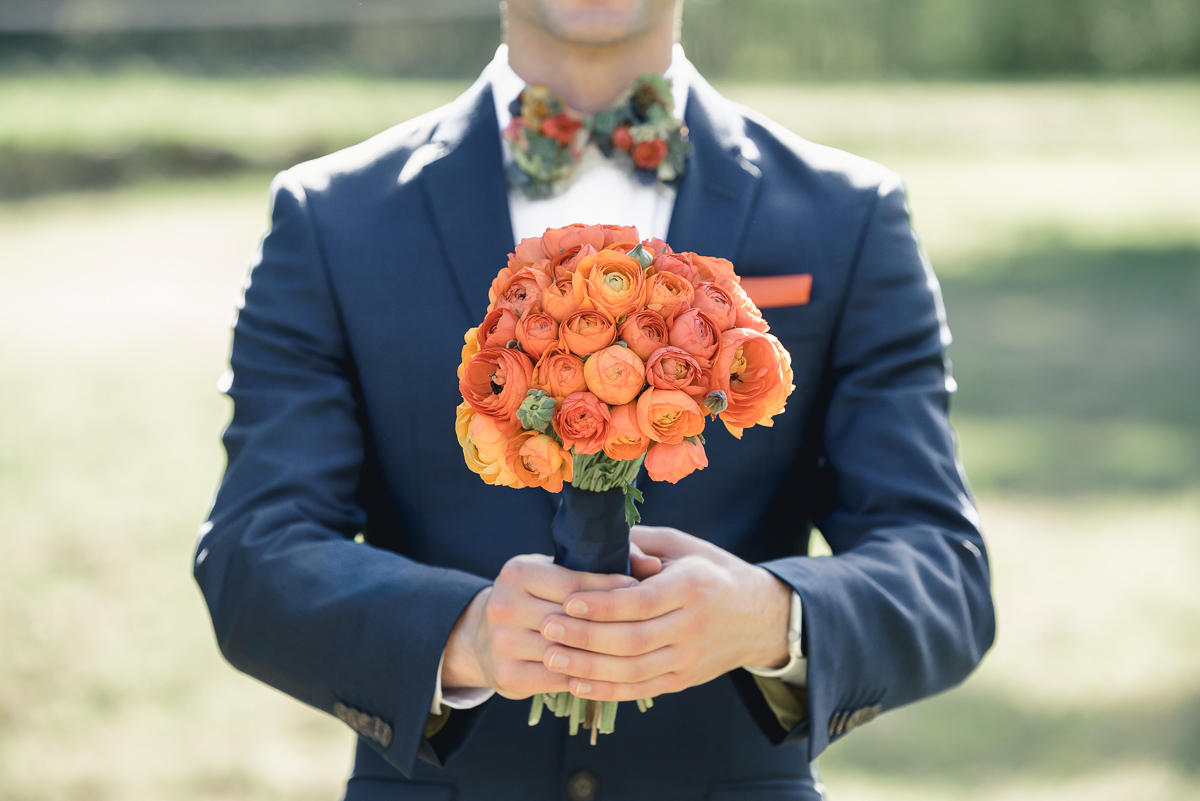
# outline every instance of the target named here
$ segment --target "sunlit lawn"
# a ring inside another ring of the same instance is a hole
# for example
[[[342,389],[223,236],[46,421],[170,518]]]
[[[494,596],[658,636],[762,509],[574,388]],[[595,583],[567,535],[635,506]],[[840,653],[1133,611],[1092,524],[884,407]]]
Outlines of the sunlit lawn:
[[[955,410],[966,465],[978,487],[994,565],[1001,637],[980,671],[961,690],[885,716],[830,749],[822,764],[835,801],[1081,799],[1100,801],[1200,799],[1200,390],[1200,144],[1195,84],[1145,86],[896,86],[732,90],[818,140],[846,143],[901,170],[946,291],[960,391]],[[0,204],[0,615],[0,799],[333,799],[348,770],[352,739],[343,726],[233,672],[219,659],[189,568],[190,547],[221,466],[217,435],[229,411],[214,389],[228,348],[228,324],[248,254],[264,221],[264,175]],[[295,141],[333,142],[426,108],[452,92],[446,84],[419,89],[332,79],[307,79],[281,95],[278,83],[229,92],[201,84],[156,90],[163,104],[195,104],[204,112],[174,120],[142,110],[143,128],[224,130],[225,142],[279,150]],[[4,113],[13,85],[0,82],[0,141],[37,138]],[[41,133],[84,141],[59,101]],[[259,102],[297,114],[287,126],[256,110]],[[137,122],[118,114],[97,124],[97,134]]]

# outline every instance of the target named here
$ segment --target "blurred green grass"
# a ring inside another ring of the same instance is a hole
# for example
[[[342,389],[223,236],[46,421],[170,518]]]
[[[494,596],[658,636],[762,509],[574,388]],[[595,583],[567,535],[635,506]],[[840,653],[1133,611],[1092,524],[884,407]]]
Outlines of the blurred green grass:
[[[906,177],[920,230],[943,280],[959,389],[953,411],[992,551],[1001,628],[997,646],[965,688],[885,716],[832,748],[822,763],[836,799],[1200,799],[1200,597],[1194,592],[1200,549],[1200,198],[1197,83],[727,87],[729,91],[819,141],[845,145],[898,169]],[[214,386],[224,367],[233,304],[265,211],[265,173],[171,182],[151,171],[137,185],[108,193],[50,195],[0,206],[0,403],[0,795],[6,799],[333,799],[348,770],[352,740],[344,728],[223,666],[189,573],[190,548],[222,464],[217,435],[229,412]],[[332,77],[215,83],[135,75],[129,85],[45,78],[26,87],[0,81],[0,141],[6,146],[104,152],[155,139],[229,148],[263,162],[361,137],[450,97],[462,84],[385,84]]]

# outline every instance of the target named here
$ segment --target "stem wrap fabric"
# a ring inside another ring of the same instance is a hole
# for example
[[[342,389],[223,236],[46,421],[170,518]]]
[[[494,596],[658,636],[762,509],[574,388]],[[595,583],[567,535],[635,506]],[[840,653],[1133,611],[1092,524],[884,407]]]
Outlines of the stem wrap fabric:
[[[555,563],[576,571],[629,575],[630,530],[625,518],[625,494],[618,488],[597,492],[577,488],[568,484],[560,492],[560,505],[552,523]]]

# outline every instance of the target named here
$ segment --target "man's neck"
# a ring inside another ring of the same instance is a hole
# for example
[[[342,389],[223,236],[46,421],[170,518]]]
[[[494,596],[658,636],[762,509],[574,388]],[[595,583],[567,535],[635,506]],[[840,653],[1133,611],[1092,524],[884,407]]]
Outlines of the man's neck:
[[[531,25],[510,18],[507,28],[509,66],[527,83],[543,83],[577,110],[584,113],[592,113],[611,106],[640,74],[664,72],[670,65],[674,40],[674,24],[660,25],[638,36],[618,43],[602,45],[582,45],[563,41]]]

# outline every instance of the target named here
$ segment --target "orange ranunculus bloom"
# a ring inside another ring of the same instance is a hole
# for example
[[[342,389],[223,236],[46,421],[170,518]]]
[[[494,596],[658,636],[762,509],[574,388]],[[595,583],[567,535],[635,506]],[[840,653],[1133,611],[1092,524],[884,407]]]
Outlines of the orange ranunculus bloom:
[[[640,243],[647,252],[654,258],[665,253],[672,253],[670,246],[663,240],[656,238],[646,238]]]
[[[506,465],[522,484],[528,487],[541,487],[551,492],[560,492],[564,482],[570,482],[573,476],[571,454],[550,436],[527,430],[519,433],[509,441],[506,450]]]
[[[645,295],[645,309],[656,312],[669,322],[679,313],[693,305],[694,287],[683,277],[673,272],[663,272],[654,274],[647,283]]]
[[[753,301],[746,293],[737,280],[727,278],[715,282],[730,294],[736,309],[735,327],[752,329],[761,333],[768,333],[769,325],[762,316],[761,312]]]
[[[610,416],[608,407],[593,394],[585,391],[572,393],[563,400],[554,418],[554,430],[562,440],[564,449],[571,449],[573,453],[583,455],[595,454],[601,450],[608,436]]]
[[[632,351],[644,361],[648,360],[654,351],[669,344],[669,327],[659,314],[649,311],[641,311],[628,317],[619,329],[619,338],[627,344]]]
[[[517,338],[517,329],[519,320],[515,312],[506,308],[494,308],[487,314],[477,330],[478,349],[507,347],[508,343]]]
[[[694,471],[708,467],[708,461],[702,444],[688,439],[675,444],[655,443],[649,448],[644,464],[650,479],[654,481],[665,481],[673,484]]]
[[[728,406],[719,416],[734,436],[740,438],[743,429],[756,425],[771,426],[773,416],[783,411],[787,399],[793,389],[790,355],[774,336],[746,328],[735,328],[721,334],[721,350],[713,366],[713,389],[725,391]]]
[[[558,279],[549,285],[543,293],[541,302],[543,311],[560,323],[580,306],[574,294],[573,281],[571,274]]]
[[[710,317],[698,309],[693,308],[682,312],[672,323],[668,340],[670,345],[684,350],[701,360],[703,366],[709,366],[717,354],[720,344],[720,331]]]
[[[528,356],[518,350],[505,348],[488,348],[479,351],[467,365],[460,380],[459,389],[464,399],[479,413],[497,420],[501,429],[508,433],[520,426],[514,415],[530,388],[533,370],[533,363]]]
[[[507,308],[516,313],[519,318],[529,311],[538,309],[541,296],[546,287],[550,282],[549,276],[541,269],[526,267],[515,270],[511,267],[506,267],[500,271],[489,290],[489,312],[496,308]]]
[[[584,375],[589,391],[606,404],[621,405],[629,403],[635,398],[645,385],[646,369],[642,360],[628,348],[617,345],[612,345],[591,355],[584,365]]]
[[[596,352],[616,342],[616,327],[613,321],[605,312],[595,309],[578,309],[563,320],[560,326],[560,341],[573,353],[581,357]]]
[[[548,258],[552,259],[556,256],[571,249],[587,245],[596,251],[603,249],[605,240],[603,228],[598,225],[573,224],[562,228],[546,230],[541,238],[542,247]]]
[[[515,337],[523,350],[535,361],[539,359],[547,349],[557,342],[558,336],[558,322],[550,315],[543,312],[531,312],[522,317],[516,327]]]
[[[587,390],[587,386],[584,374],[584,364],[581,359],[568,351],[559,343],[547,349],[537,363],[533,372],[532,383],[533,388],[543,390],[560,402],[571,393]]]
[[[726,289],[712,282],[701,282],[696,288],[692,305],[707,314],[720,331],[724,331],[735,326],[737,317],[737,308],[731,295]]]
[[[651,441],[642,432],[637,423],[636,403],[628,403],[623,405],[611,407],[609,434],[604,446],[604,452],[613,460],[634,460],[646,453]]]
[[[672,273],[678,275],[694,286],[699,282],[699,269],[692,264],[690,253],[675,253],[668,249],[656,256],[652,264],[656,273]]]
[[[697,269],[700,282],[709,282],[720,283],[725,278],[735,282],[739,280],[735,273],[733,264],[728,259],[704,256],[690,252],[686,254],[691,262]]]
[[[464,451],[464,459],[469,469],[480,475],[484,482],[492,485],[519,488],[524,486],[508,468],[506,461],[506,450],[509,439],[490,417],[478,414],[470,405],[464,402],[457,409],[456,431],[460,445]]]
[[[626,251],[631,250],[635,247],[639,240],[640,236],[638,230],[633,226],[622,226],[605,224],[600,226],[604,233],[604,249],[612,249],[613,245],[619,243],[632,243]]]
[[[656,442],[677,443],[690,436],[696,436],[703,432],[704,424],[704,412],[687,393],[677,390],[648,387],[637,400],[637,422],[642,433]]]
[[[589,244],[584,244],[569,248],[550,259],[547,269],[553,279],[559,279],[572,274],[577,270],[580,261],[588,256],[595,254],[598,251]]]
[[[709,376],[694,356],[679,348],[669,346],[655,351],[646,364],[646,380],[652,386],[664,389],[676,389],[681,390],[694,397],[707,395],[709,391]]]
[[[464,345],[461,351],[461,362],[456,375],[461,379],[468,363],[471,359],[480,349],[477,334],[479,328],[470,328],[464,336]]]
[[[615,322],[641,309],[645,292],[645,276],[640,263],[635,259],[616,251],[604,250],[580,260],[574,278],[575,294],[581,308],[585,305],[581,300],[580,289],[586,285],[586,293],[596,308],[604,310]]]
[[[509,262],[509,268],[513,267],[514,258],[518,267],[533,265],[549,259],[551,255],[544,250],[541,237],[530,237],[521,240],[516,247]]]

